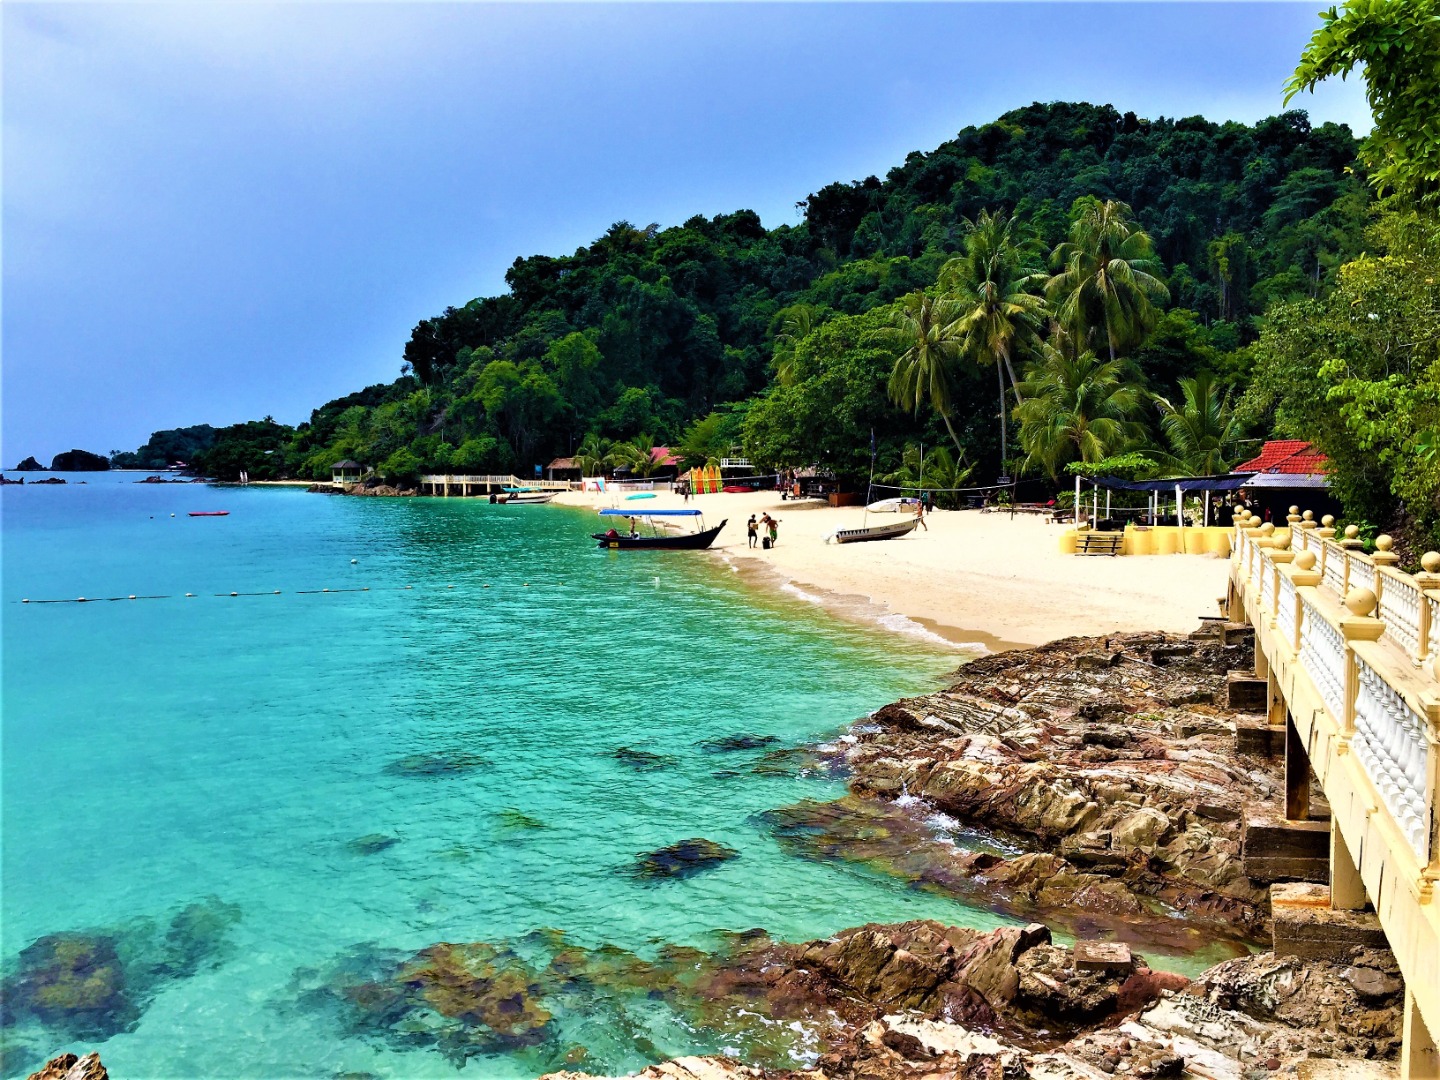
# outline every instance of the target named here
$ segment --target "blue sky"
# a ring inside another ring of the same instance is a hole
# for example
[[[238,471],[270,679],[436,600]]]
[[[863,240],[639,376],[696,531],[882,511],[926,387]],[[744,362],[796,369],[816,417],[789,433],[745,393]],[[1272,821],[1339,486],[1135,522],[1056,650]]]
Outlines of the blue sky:
[[[1281,87],[1316,23],[1317,1],[1255,4],[529,4],[42,4],[11,1],[3,6],[3,415],[0,464],[68,449],[133,449],[159,428],[271,416],[294,424],[326,400],[396,375],[411,327],[448,305],[504,290],[503,273],[517,255],[569,253],[619,219],[666,225],[749,206],[771,226],[797,220],[794,203],[825,183],[877,173],[973,124],[1034,100],[1092,100],[1149,117],[1191,115],[1251,121],[1281,110]],[[1369,128],[1362,85],[1352,78],[1299,101],[1314,117]]]

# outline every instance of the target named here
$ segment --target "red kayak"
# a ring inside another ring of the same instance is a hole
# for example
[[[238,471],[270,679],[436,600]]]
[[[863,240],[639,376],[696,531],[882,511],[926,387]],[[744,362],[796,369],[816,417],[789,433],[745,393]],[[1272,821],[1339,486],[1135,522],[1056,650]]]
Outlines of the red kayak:
[[[190,517],[228,516],[230,512],[225,510],[218,511],[193,511],[188,513]]]

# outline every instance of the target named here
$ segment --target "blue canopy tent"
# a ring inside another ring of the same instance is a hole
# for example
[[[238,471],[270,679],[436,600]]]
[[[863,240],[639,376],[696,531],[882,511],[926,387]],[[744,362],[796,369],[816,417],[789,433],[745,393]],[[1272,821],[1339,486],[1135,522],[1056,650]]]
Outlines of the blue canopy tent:
[[[1116,491],[1143,492],[1151,493],[1151,521],[1159,521],[1161,494],[1173,494],[1176,502],[1176,524],[1183,527],[1183,495],[1199,492],[1233,491],[1244,487],[1254,474],[1250,473],[1230,473],[1219,475],[1171,478],[1152,480],[1126,480],[1111,476],[1092,478],[1076,477],[1075,506],[1075,523],[1078,528],[1082,495],[1081,488],[1082,480],[1091,484],[1094,496],[1092,520],[1098,517],[1098,491],[1103,488],[1107,493],[1107,518],[1111,512],[1109,493]],[[1209,500],[1205,499],[1205,525],[1209,525]]]

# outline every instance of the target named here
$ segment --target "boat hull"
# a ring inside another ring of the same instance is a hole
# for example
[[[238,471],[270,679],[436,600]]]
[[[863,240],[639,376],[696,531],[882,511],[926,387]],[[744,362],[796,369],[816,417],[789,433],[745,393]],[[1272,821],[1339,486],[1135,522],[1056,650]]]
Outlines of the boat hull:
[[[540,493],[530,493],[502,495],[498,497],[497,502],[505,504],[543,504],[548,503],[556,497],[557,492],[544,492]]]
[[[692,534],[668,536],[642,536],[634,537],[626,535],[611,537],[603,533],[591,534],[601,548],[615,550],[700,550],[709,548],[728,521],[722,521],[718,526]]]
[[[886,525],[840,530],[835,533],[833,539],[836,544],[867,542],[895,539],[911,532],[918,526],[918,520],[913,519]]]

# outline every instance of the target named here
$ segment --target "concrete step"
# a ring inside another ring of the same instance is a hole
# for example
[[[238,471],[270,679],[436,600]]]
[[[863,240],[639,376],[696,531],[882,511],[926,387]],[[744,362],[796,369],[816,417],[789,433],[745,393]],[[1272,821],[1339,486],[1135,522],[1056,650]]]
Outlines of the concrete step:
[[[1271,898],[1273,933],[1273,950],[1276,956],[1292,956],[1341,962],[1348,960],[1354,947],[1375,948],[1390,948],[1377,916],[1370,912],[1336,911],[1330,907],[1330,890],[1328,885],[1293,882],[1271,885]]]
[[[1267,714],[1269,704],[1267,680],[1244,672],[1227,672],[1223,704],[1233,711]]]
[[[1286,821],[1265,816],[1247,817],[1242,840],[1242,864],[1245,874],[1256,882],[1267,883],[1291,881],[1325,883],[1329,881],[1329,823],[1324,821]]]
[[[1245,717],[1237,717],[1235,723],[1235,749],[1238,754],[1268,757],[1284,757],[1286,730],[1284,726],[1269,724],[1263,715],[1257,718]]]

